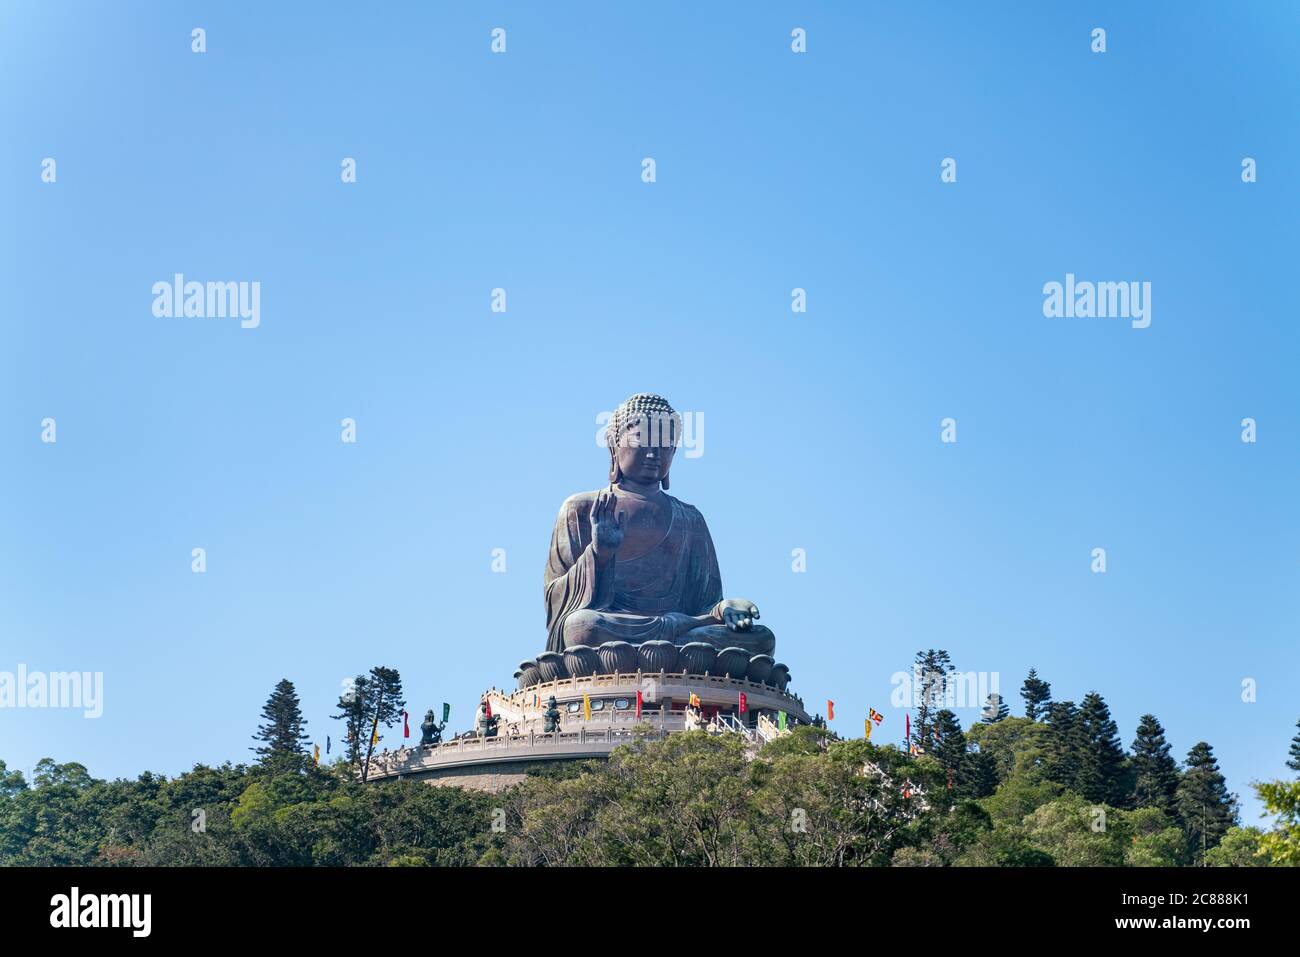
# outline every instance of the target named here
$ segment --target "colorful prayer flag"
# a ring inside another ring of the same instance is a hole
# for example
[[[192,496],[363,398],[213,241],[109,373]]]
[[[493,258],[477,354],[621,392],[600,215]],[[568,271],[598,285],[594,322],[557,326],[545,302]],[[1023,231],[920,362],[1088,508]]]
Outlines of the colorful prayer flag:
[[[787,724],[787,713],[784,711],[778,711],[778,730],[785,731]]]
[[[443,702],[443,709],[442,720],[445,724],[449,720],[450,708],[449,703]]]
[[[403,738],[410,738],[409,719],[409,714],[407,711],[403,711],[403,717],[404,729]]]
[[[641,690],[638,688],[636,696],[636,714],[638,721],[642,715],[643,695]]]
[[[486,717],[490,718],[493,716],[491,704],[490,699],[485,699],[486,713]]]
[[[743,691],[739,693],[739,706],[738,711],[742,714],[746,713],[747,709],[747,699],[746,695]]]
[[[873,708],[869,708],[869,717],[878,725],[882,722],[884,716]]]
[[[834,719],[834,701],[827,699],[827,721],[830,721]]]
[[[865,734],[864,736],[866,740],[870,740],[872,728],[871,718],[867,718],[865,722]]]
[[[320,759],[320,749],[319,744],[315,744],[314,747],[313,760],[315,764],[319,765]]]
[[[583,698],[583,705],[584,721],[590,721],[591,717],[591,705],[588,693],[584,693]]]
[[[689,706],[695,708],[700,708],[701,704],[699,696],[692,691],[689,696]]]
[[[327,735],[327,739],[326,752],[327,756],[330,752],[331,742],[330,736]]]

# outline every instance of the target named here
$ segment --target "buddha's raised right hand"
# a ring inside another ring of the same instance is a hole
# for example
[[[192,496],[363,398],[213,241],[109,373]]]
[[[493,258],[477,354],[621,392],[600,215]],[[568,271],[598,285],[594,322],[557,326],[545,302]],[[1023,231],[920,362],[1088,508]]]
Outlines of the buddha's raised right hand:
[[[604,565],[612,558],[623,542],[625,535],[624,526],[625,514],[616,512],[617,500],[611,488],[599,492],[591,508],[592,546],[598,564]]]

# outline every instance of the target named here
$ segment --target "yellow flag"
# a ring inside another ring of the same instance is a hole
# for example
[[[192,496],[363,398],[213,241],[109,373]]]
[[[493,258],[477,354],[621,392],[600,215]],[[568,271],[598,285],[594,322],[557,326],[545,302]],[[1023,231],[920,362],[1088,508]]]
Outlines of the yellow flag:
[[[865,721],[865,739],[870,740],[872,728],[872,723],[869,717]]]
[[[319,744],[315,744],[314,747],[313,759],[315,764],[319,765],[320,751]]]
[[[584,721],[590,721],[591,715],[591,705],[588,693],[584,693],[583,698],[583,703]]]
[[[379,741],[379,737],[377,733],[377,727],[378,719],[376,718],[372,726],[372,734],[371,745],[373,746],[377,745]]]

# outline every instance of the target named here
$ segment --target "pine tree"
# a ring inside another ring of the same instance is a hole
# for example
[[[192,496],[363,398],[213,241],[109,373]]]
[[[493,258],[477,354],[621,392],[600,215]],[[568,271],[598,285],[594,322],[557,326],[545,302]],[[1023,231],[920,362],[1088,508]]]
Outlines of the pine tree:
[[[1078,713],[1079,738],[1082,746],[1075,783],[1077,793],[1094,803],[1120,807],[1125,806],[1131,789],[1127,761],[1117,727],[1102,696],[1091,691],[1083,700]]]
[[[1179,770],[1164,736],[1164,729],[1154,715],[1147,714],[1141,717],[1132,747],[1134,776],[1133,804],[1137,807],[1152,807],[1160,809],[1177,822],[1178,818],[1177,792],[1179,781]]]
[[[355,768],[359,767],[364,753],[371,737],[368,716],[370,712],[370,679],[365,675],[357,675],[353,681],[351,686],[341,694],[337,706],[340,712],[332,716],[335,720],[343,720],[345,729],[344,746],[347,762]]]
[[[948,709],[942,709],[935,714],[933,723],[934,741],[930,753],[947,772],[947,783],[951,783],[950,797],[954,800],[973,796],[971,792],[973,782],[971,776],[973,769],[967,740],[960,723],[954,712]]]
[[[934,729],[935,711],[943,706],[947,696],[949,676],[955,669],[950,661],[948,651],[930,649],[925,651],[918,651],[915,658],[913,679],[916,683],[917,719],[913,727],[913,742],[923,749],[929,748]]]
[[[999,786],[997,760],[993,752],[976,750],[967,753],[967,761],[969,770],[967,777],[968,781],[969,797],[976,799],[992,796]]]
[[[1031,668],[1021,690],[1021,694],[1026,706],[1025,716],[1034,721],[1046,716],[1046,711],[1051,702],[1051,687],[1049,683],[1039,678],[1035,669]]]
[[[250,749],[259,755],[263,764],[277,763],[305,757],[305,745],[310,737],[302,731],[307,722],[303,718],[298,697],[293,683],[285,678],[278,682],[261,711],[265,722],[252,738],[263,744]]]
[[[355,678],[351,689],[340,696],[338,704],[339,711],[333,718],[345,721],[348,761],[355,766],[360,766],[362,782],[367,781],[370,760],[379,735],[379,726],[390,727],[399,720],[405,705],[399,671],[382,666],[376,666],[366,675],[360,675]]]
[[[1010,715],[1009,708],[1000,694],[993,692],[988,695],[983,712],[982,722],[991,724],[1004,720]]]
[[[935,714],[933,726],[934,740],[929,751],[943,767],[956,773],[962,769],[963,760],[967,752],[967,742],[960,723],[954,712],[948,709],[942,709]]]
[[[1048,729],[1044,757],[1045,774],[1048,779],[1071,791],[1075,790],[1081,747],[1079,736],[1079,721],[1078,710],[1072,701],[1048,703],[1044,716]]]
[[[1300,772],[1300,731],[1299,729],[1292,741],[1290,751],[1290,757],[1286,764],[1290,769]],[[1300,723],[1298,720],[1296,728],[1300,729]]]
[[[1179,816],[1182,821],[1189,852],[1197,863],[1203,865],[1206,852],[1219,844],[1225,834],[1238,820],[1236,796],[1227,791],[1225,779],[1218,767],[1210,745],[1199,741],[1190,751],[1186,760],[1186,769],[1179,784],[1177,794]]]

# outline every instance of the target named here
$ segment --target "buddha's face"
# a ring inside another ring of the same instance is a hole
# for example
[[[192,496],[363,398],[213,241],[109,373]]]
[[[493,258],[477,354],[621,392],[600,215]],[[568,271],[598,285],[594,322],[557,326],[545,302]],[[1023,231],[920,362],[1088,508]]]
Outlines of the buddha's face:
[[[653,417],[642,416],[630,422],[624,430],[621,442],[615,452],[617,464],[623,476],[641,484],[654,485],[668,475],[678,439],[676,423],[665,417],[659,420]]]

